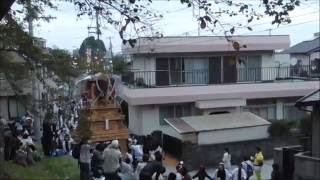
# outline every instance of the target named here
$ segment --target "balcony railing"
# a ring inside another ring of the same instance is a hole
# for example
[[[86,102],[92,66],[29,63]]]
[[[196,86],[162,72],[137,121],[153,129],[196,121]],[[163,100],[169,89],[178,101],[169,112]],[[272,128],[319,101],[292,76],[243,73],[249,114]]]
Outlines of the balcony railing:
[[[312,80],[316,78],[315,76],[319,74],[319,69],[312,70],[310,66],[290,66],[286,67],[265,67],[247,68],[225,69],[226,70],[221,69],[214,71],[208,69],[176,71],[168,70],[142,71],[131,71],[126,75],[122,77],[122,81],[126,84],[131,88],[148,88],[159,87],[182,86],[208,85],[221,84],[251,83],[261,83],[272,82],[289,81],[308,80]]]

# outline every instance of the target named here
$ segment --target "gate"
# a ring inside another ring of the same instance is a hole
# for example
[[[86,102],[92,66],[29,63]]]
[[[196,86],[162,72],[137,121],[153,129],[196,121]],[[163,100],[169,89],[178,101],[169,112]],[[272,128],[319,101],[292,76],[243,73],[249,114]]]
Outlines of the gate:
[[[293,180],[294,172],[294,165],[295,167],[294,159],[294,155],[300,152],[302,152],[302,149],[300,148],[283,148],[283,168],[282,166],[284,178],[287,180]]]

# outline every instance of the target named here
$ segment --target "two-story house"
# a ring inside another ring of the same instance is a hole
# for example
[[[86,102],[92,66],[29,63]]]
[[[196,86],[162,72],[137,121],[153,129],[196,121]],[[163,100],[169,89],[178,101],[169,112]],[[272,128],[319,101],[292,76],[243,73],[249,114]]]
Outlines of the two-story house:
[[[310,65],[311,76],[318,76],[320,73],[320,38],[319,33],[315,33],[313,39],[300,42],[289,48],[281,52],[281,54],[288,54],[290,57],[291,64],[295,64],[297,66],[302,65],[300,66]]]
[[[307,93],[319,88],[319,82],[313,80],[309,75],[309,66],[302,67],[307,74],[300,74],[296,72],[293,66],[278,66],[279,57],[276,51],[289,48],[290,40],[288,35],[264,36],[259,35],[255,36],[235,36],[231,38],[231,42],[226,40],[226,37],[210,37],[206,36],[192,37],[166,37],[158,39],[146,38],[140,38],[134,48],[123,46],[123,52],[130,56],[132,62],[131,73],[122,87],[120,96],[128,103],[129,119],[129,128],[133,134],[146,135],[156,130],[160,130],[166,134],[185,141],[190,141],[203,144],[230,142],[264,138],[268,137],[267,129],[270,123],[268,121],[285,119],[296,120],[303,118],[306,114],[297,110],[294,106],[295,101]],[[236,50],[233,42],[238,42],[240,50]]]

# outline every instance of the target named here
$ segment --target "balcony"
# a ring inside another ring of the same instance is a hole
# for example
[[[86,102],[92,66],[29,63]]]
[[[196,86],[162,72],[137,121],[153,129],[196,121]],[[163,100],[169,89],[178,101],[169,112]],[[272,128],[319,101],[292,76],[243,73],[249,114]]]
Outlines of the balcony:
[[[191,86],[215,85],[230,84],[241,84],[264,83],[280,82],[301,81],[305,81],[318,80],[320,70],[311,68],[311,66],[289,66],[287,67],[267,67],[245,68],[232,68],[223,70],[219,69],[210,70],[208,69],[203,69],[183,71],[162,70],[148,71],[130,71],[127,75],[122,77],[122,81],[131,89],[142,88],[170,87]]]

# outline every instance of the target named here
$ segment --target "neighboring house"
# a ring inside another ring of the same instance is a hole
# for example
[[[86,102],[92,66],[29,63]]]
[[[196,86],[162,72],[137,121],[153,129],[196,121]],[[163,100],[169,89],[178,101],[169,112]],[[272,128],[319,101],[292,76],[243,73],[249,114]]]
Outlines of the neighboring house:
[[[0,71],[0,115],[7,120],[14,120],[24,115],[26,111],[30,111],[32,107],[26,107],[27,104],[31,105],[30,101],[31,102],[36,102],[36,108],[39,114],[40,112],[42,117],[43,115],[40,109],[40,100],[47,100],[53,97],[52,90],[58,88],[53,78],[47,70],[42,64],[37,64],[37,73],[39,78],[34,78],[30,70],[26,68],[26,72],[29,76],[17,81],[11,79],[7,79],[4,73]],[[26,60],[15,52],[8,52],[7,54],[10,58],[12,63],[23,64],[27,64]],[[36,45],[37,45],[45,50],[45,40],[37,37]],[[33,78],[34,80],[34,90],[32,90],[33,86],[32,87]],[[19,73],[18,71],[14,73]]]
[[[320,139],[320,87],[319,89],[305,96],[297,101],[296,105],[300,110],[305,111],[310,111],[311,108],[312,120],[312,145],[311,152],[305,152],[299,153],[294,156],[294,169],[295,169],[294,173],[295,179],[320,179],[320,143],[319,145]]]
[[[0,116],[1,116],[7,120],[11,119],[15,119],[24,115],[27,109],[27,107],[25,107],[24,102],[31,101],[30,97],[32,96],[32,87],[31,80],[32,79],[28,78],[13,82],[11,82],[15,80],[8,81],[4,73],[0,71]],[[15,53],[8,53],[12,58],[12,63],[25,63],[25,60],[19,56]],[[17,88],[22,92],[16,92]],[[12,86],[16,86],[18,87],[16,88]]]
[[[319,145],[320,139],[320,89],[319,89],[301,98],[296,102],[296,106],[302,111],[306,111],[311,112],[311,122],[310,126],[311,142],[311,148],[309,143],[301,143],[304,145],[294,146],[280,146],[274,149],[274,163],[279,164],[281,173],[284,179],[303,180],[316,180],[320,179],[320,143]]]
[[[301,42],[281,52],[281,54],[289,54],[291,59],[291,63],[296,63],[297,66],[310,66],[310,73],[314,75],[315,76],[320,74],[320,40],[319,33],[316,33],[313,39],[311,40]]]
[[[275,36],[234,36],[231,41],[240,43],[240,51],[235,50],[232,43],[227,41],[225,37],[166,37],[158,39],[139,38],[135,47],[124,46],[123,52],[129,55],[132,63],[132,71],[122,88],[120,96],[128,103],[129,115],[129,128],[133,134],[146,135],[156,130],[160,130],[164,133],[184,141],[189,141],[204,144],[240,141],[252,139],[260,139],[268,137],[267,129],[269,125],[268,121],[285,119],[292,120],[298,120],[305,117],[306,113],[298,111],[294,105],[295,101],[307,93],[319,88],[319,82],[308,76],[298,77],[294,72],[294,67],[279,66],[277,57],[276,50],[289,48],[289,36],[285,35]],[[229,134],[231,129],[233,134]]]

